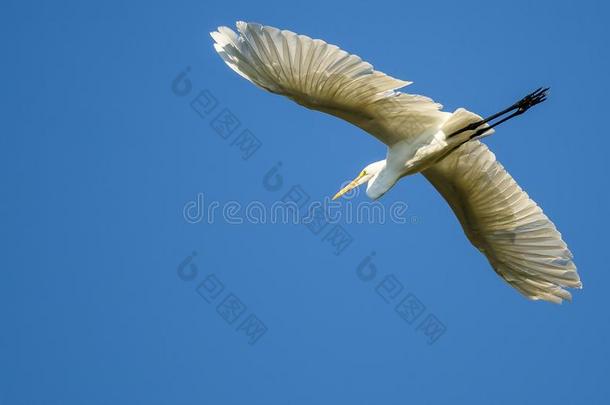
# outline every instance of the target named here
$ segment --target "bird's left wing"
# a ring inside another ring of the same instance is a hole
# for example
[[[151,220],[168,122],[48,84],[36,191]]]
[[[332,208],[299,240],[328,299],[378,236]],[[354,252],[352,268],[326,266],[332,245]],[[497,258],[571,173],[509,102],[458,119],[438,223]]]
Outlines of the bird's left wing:
[[[505,280],[529,299],[540,299],[558,303],[565,299],[571,299],[571,294],[562,287],[580,288],[581,284],[571,253],[554,225],[535,202],[524,192],[496,159],[494,154],[481,142],[475,140],[466,143],[438,163],[423,171],[424,175],[445,198],[455,213],[471,243],[485,254],[495,271]]]
[[[242,76],[265,90],[286,96],[306,107],[328,113],[344,119],[372,134],[387,145],[391,145],[403,139],[419,135],[432,128],[438,128],[446,118],[447,113],[440,111],[441,105],[424,96],[401,93],[395,90],[411,83],[388,76],[373,69],[372,65],[334,45],[291,32],[253,23],[237,22],[237,33],[227,27],[220,27],[210,34],[215,41],[214,47],[229,67]]]

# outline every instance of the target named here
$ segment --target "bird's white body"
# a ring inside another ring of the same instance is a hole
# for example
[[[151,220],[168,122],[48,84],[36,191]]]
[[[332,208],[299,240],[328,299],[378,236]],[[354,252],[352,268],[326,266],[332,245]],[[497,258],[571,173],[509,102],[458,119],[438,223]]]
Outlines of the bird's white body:
[[[396,91],[411,83],[391,77],[373,69],[371,65],[359,58],[323,41],[257,24],[237,22],[238,33],[224,26],[211,34],[215,41],[214,47],[230,68],[243,77],[267,91],[283,95],[308,108],[334,115],[356,125],[389,146],[386,159],[369,164],[352,182],[334,197],[340,196],[350,189],[367,183],[367,195],[374,200],[380,197],[402,177],[421,172],[446,199],[460,221],[469,240],[485,255],[496,272],[506,281],[528,298],[545,300],[558,303],[572,296],[563,287],[582,287],[569,250],[553,224],[496,160],[494,155],[478,139],[494,131],[480,116],[461,108],[452,113],[441,111],[442,106],[429,98]]]
[[[422,134],[418,136],[413,140],[406,140],[400,141],[388,148],[387,157],[377,165],[365,170],[370,173],[376,173],[376,169],[380,171],[368,182],[367,189],[367,196],[374,200],[379,198],[386,192],[401,178],[412,174],[419,173],[440,158],[453,142],[448,142],[445,133],[440,129],[432,135]]]

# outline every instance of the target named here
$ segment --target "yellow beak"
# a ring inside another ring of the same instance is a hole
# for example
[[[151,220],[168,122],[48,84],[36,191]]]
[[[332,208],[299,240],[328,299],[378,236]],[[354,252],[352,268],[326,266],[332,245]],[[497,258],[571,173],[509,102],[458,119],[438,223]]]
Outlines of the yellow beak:
[[[332,200],[335,200],[348,192],[359,185],[359,180],[366,175],[366,172],[363,170],[359,175],[346,186],[343,188],[332,197]]]

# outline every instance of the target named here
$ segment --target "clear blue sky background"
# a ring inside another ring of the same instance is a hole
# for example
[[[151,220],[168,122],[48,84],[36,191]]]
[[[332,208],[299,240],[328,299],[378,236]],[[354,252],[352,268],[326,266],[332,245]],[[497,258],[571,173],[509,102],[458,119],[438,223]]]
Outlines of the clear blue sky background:
[[[2,65],[0,160],[0,247],[0,405],[33,404],[471,404],[610,403],[610,317],[608,313],[608,132],[606,128],[609,61],[608,2],[581,1],[337,2],[311,0],[304,3],[244,1],[220,2],[2,2],[0,14]],[[273,203],[297,183],[315,200],[332,194],[366,164],[384,157],[384,146],[350,125],[257,89],[228,69],[213,51],[208,31],[239,19],[260,22],[327,40],[365,58],[386,73],[415,82],[408,91],[429,95],[451,110],[463,106],[483,115],[492,113],[542,84],[553,87],[548,101],[486,139],[501,161],[558,226],[573,251],[585,288],[574,293],[574,302],[559,306],[526,300],[502,282],[479,253],[469,245],[448,206],[421,176],[404,179],[381,202],[406,201],[412,224],[343,225],[354,241],[338,256],[322,234],[314,235],[304,225],[189,223],[182,218],[182,207],[201,193],[211,200]],[[239,149],[213,131],[211,120],[226,107],[263,143],[249,160],[242,160]],[[408,325],[375,289],[390,274],[405,286],[397,301],[412,293],[426,307],[420,318]],[[201,118],[188,103],[204,88],[219,101],[215,111]],[[237,297],[247,308],[231,325],[221,316],[223,299]],[[225,288],[209,304],[198,292],[199,285],[212,273]],[[431,314],[447,328],[434,345],[418,325]],[[172,92],[172,80],[190,65],[191,93],[180,97]],[[281,160],[282,189],[273,192],[263,187],[263,176]],[[357,278],[357,267],[372,252],[377,275],[369,282]],[[253,345],[242,325],[248,318],[263,322],[267,330]],[[197,254],[181,274],[195,277],[184,282],[176,273],[179,266],[194,250]]]

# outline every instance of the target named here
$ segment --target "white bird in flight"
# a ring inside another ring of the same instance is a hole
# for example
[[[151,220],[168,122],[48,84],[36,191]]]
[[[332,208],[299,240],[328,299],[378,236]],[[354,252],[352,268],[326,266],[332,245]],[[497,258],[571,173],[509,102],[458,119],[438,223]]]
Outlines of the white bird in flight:
[[[366,194],[374,200],[382,196],[402,177],[421,172],[445,198],[456,215],[471,243],[485,255],[498,275],[528,298],[559,303],[572,297],[565,287],[582,288],[571,253],[554,225],[531,198],[524,192],[496,159],[494,155],[479,139],[495,132],[492,128],[545,100],[548,89],[539,89],[504,110],[485,119],[461,107],[452,113],[441,111],[442,106],[427,97],[396,91],[410,83],[374,70],[372,65],[334,45],[288,31],[253,23],[237,22],[238,34],[226,26],[210,34],[215,41],[214,48],[230,68],[246,79],[267,91],[285,96],[303,106],[339,117],[359,127],[388,146],[387,158],[367,165],[359,175],[332,198],[336,198],[367,182]]]

